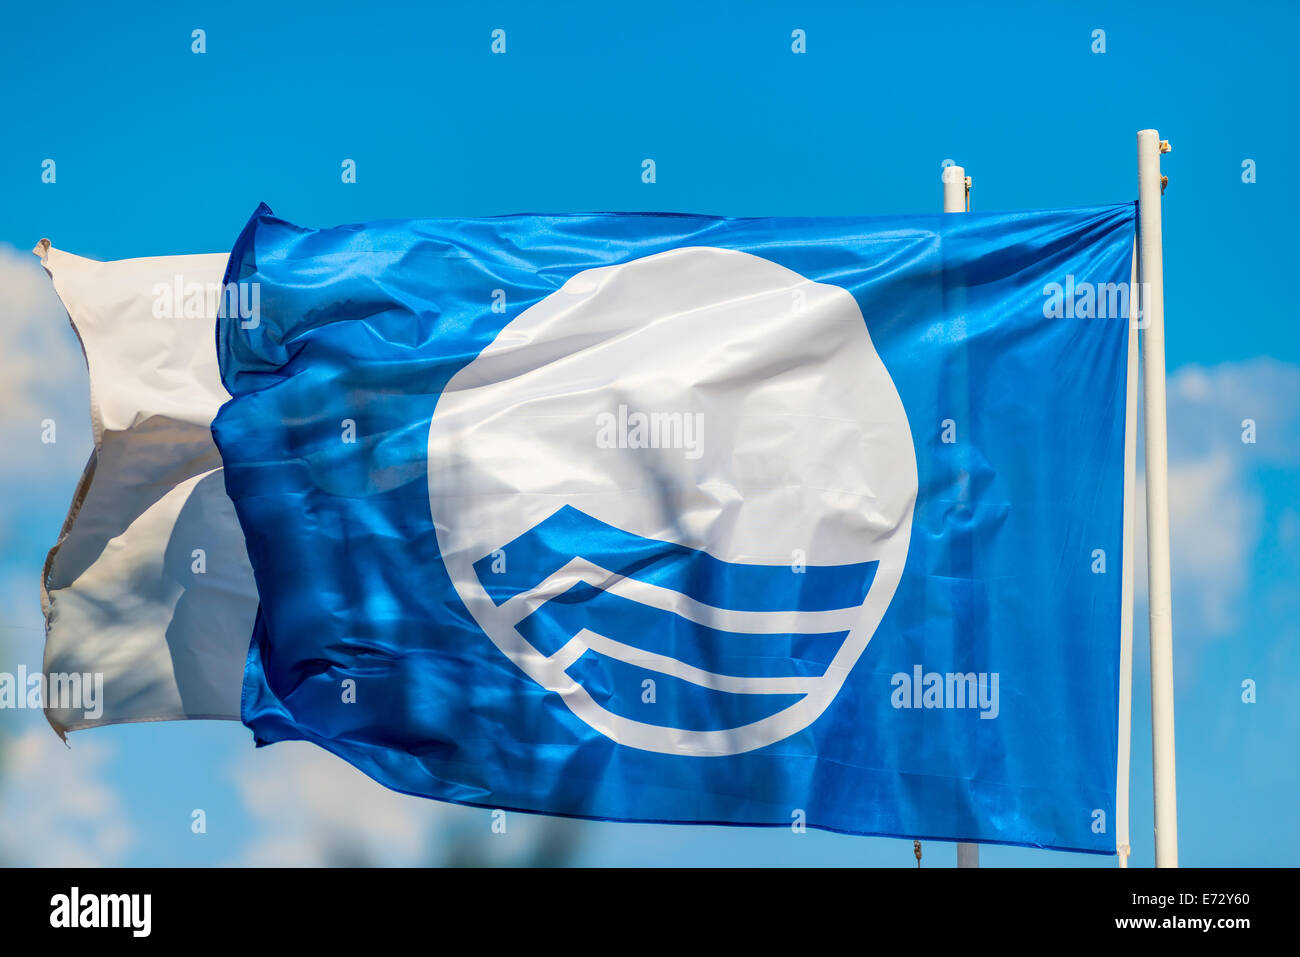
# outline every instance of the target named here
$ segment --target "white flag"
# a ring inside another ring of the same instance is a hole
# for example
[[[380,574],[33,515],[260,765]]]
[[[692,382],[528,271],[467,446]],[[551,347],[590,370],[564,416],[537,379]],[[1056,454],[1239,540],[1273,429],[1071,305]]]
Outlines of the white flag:
[[[46,620],[46,715],[56,732],[124,722],[194,718],[238,719],[242,673],[258,601],[240,526],[225,490],[221,459],[210,434],[211,420],[228,395],[219,379],[214,342],[214,324],[226,254],[161,257],[99,262],[56,250],[44,239],[36,248],[80,339],[88,363],[94,446],[57,542],[48,555],[42,577],[42,599]],[[103,685],[100,696],[70,694],[74,675]]]

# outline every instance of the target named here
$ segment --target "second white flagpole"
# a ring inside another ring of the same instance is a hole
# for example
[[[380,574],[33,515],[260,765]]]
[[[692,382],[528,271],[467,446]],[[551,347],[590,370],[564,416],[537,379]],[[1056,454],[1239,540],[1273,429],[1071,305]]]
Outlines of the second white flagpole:
[[[1139,275],[1138,268],[1139,252],[1135,236],[1130,282],[1126,383],[1122,560],[1118,732],[1115,823],[1117,861],[1119,868],[1126,868],[1131,851],[1130,836],[1130,792],[1133,634],[1134,630],[1135,574],[1136,450],[1139,371]]]
[[[943,192],[944,213],[965,212],[969,210],[969,184],[964,168],[956,165],[944,168],[942,174]],[[957,868],[979,868],[979,845],[974,843],[957,843]]]

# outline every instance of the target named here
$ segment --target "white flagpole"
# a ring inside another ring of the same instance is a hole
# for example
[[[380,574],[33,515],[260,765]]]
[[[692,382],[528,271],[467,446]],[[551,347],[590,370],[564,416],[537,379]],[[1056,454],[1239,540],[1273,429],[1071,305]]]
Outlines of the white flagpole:
[[[1141,293],[1143,319],[1142,352],[1147,520],[1155,836],[1156,867],[1178,866],[1173,683],[1170,555],[1161,214],[1162,181],[1159,156],[1170,149],[1155,130],[1141,130],[1137,135]]]
[[[943,190],[943,212],[948,213],[965,212],[969,210],[969,194],[970,180],[966,177],[964,168],[960,166],[945,167],[942,174]],[[957,843],[957,868],[979,868],[979,845],[972,843]]]
[[[1135,526],[1137,404],[1139,367],[1139,347],[1138,342],[1139,316],[1138,249],[1135,237],[1131,268],[1127,354],[1124,471],[1121,598],[1118,732],[1115,827],[1118,866],[1126,869],[1131,850],[1130,825],[1131,711],[1135,581],[1134,544]]]
[[[948,166],[942,172],[944,213],[968,211],[969,207],[968,199],[970,182],[966,176],[964,168],[960,166]]]

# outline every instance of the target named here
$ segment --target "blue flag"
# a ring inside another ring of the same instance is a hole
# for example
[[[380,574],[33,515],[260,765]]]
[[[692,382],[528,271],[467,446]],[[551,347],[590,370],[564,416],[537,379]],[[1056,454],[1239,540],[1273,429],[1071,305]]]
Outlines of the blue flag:
[[[734,219],[672,214],[601,214],[387,222],[317,230],[291,225],[260,207],[241,234],[227,268],[242,305],[217,322],[218,356],[230,400],[212,426],[262,599],[244,677],[242,716],[259,743],[312,740],[396,790],[464,804],[601,819],[816,827],[845,832],[1114,852],[1129,294],[1134,205],[1038,212],[865,218]]]

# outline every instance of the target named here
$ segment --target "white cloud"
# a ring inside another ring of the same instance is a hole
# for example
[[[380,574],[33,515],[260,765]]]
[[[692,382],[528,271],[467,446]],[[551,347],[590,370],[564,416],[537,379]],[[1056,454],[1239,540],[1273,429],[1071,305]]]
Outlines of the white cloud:
[[[4,778],[0,790],[0,856],[5,863],[44,866],[103,866],[120,865],[134,838],[125,807],[118,792],[101,778],[114,752],[97,740],[78,741],[76,749],[68,749],[39,718],[41,723],[2,743]]]
[[[1180,637],[1204,640],[1231,635],[1240,623],[1240,610],[1251,584],[1253,559],[1263,533],[1264,501],[1255,476],[1261,467],[1295,468],[1300,465],[1300,367],[1268,358],[1210,366],[1184,366],[1168,378],[1170,520],[1175,631]],[[1137,548],[1139,594],[1145,597],[1145,497],[1139,493]],[[1256,442],[1243,443],[1243,421],[1254,421]]]
[[[1249,584],[1253,554],[1260,538],[1261,499],[1251,487],[1240,463],[1220,448],[1203,457],[1170,462],[1169,479],[1171,557],[1175,620],[1180,634],[1217,636],[1232,632],[1237,623],[1236,607]],[[1139,596],[1146,596],[1146,498],[1140,493],[1137,504],[1137,588]],[[1143,475],[1139,475],[1138,489],[1143,489]]]
[[[0,449],[4,450],[1,478],[7,483],[36,481],[36,490],[46,488],[52,474],[61,476],[59,484],[67,486],[68,497],[91,450],[88,375],[79,343],[49,278],[34,255],[0,243],[0,381]],[[42,423],[47,419],[55,421],[55,443],[41,443]]]
[[[0,479],[6,504],[0,509],[0,567],[7,573],[0,587],[0,670],[12,673],[23,663],[31,673],[40,670],[44,632],[39,599],[40,559],[51,544],[91,447],[86,369],[76,335],[37,257],[0,243],[0,442]],[[0,859],[7,863],[47,866],[119,864],[133,837],[119,793],[102,778],[113,751],[94,738],[70,750],[52,733],[40,711],[5,711],[0,729]],[[42,443],[42,420],[54,420],[56,442]],[[49,529],[47,542],[32,542],[33,530],[43,525]]]
[[[1213,367],[1185,366],[1176,371],[1168,380],[1168,409],[1171,464],[1206,457],[1215,450],[1229,452],[1244,469],[1263,464],[1285,467],[1300,467],[1300,366],[1267,357],[1245,361],[1225,363]],[[1250,445],[1242,442],[1243,422],[1250,418],[1256,425],[1256,442]]]
[[[395,792],[375,782],[343,760],[311,744],[289,740],[243,755],[234,768],[235,785],[254,824],[252,836],[233,863],[246,866],[274,866],[490,864],[544,863],[565,861],[582,826],[575,822],[515,813],[506,816],[504,833],[494,833],[492,811],[440,803]]]

